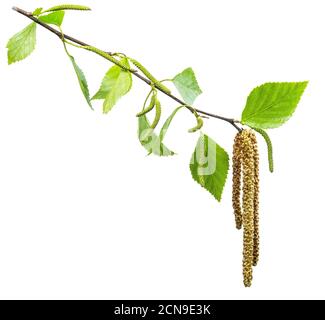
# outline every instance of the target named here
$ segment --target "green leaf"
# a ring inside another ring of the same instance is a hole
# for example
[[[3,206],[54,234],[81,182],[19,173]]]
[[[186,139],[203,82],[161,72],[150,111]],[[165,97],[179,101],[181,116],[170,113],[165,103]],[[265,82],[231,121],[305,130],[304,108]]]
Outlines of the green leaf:
[[[41,8],[37,8],[33,11],[32,15],[34,16],[37,16],[41,14],[43,10],[43,8],[39,7]]]
[[[15,62],[20,61],[24,59],[32,53],[35,48],[36,42],[36,23],[31,23],[25,28],[21,31],[13,36],[7,43],[8,55],[8,64],[11,64]]]
[[[273,146],[270,138],[268,134],[264,130],[257,128],[253,128],[252,126],[252,129],[259,133],[264,139],[267,145],[268,154],[269,170],[272,174],[274,172],[274,168],[273,153]]]
[[[184,100],[187,104],[192,105],[195,100],[202,92],[199,86],[194,72],[192,68],[188,68],[173,78],[173,82],[175,86]]]
[[[264,129],[278,127],[285,123],[293,114],[308,83],[306,82],[287,83],[283,82],[284,83],[266,83],[254,89],[249,96],[247,100],[246,106],[242,114],[242,123],[252,127]]]
[[[46,15],[40,16],[39,19],[40,21],[45,23],[48,24],[52,24],[57,26],[61,26],[64,18],[65,12],[63,11],[55,11],[57,12],[53,12]]]
[[[149,153],[150,154],[154,154],[158,156],[170,156],[175,155],[175,153],[167,148],[162,142],[162,140],[153,132],[155,131],[150,128],[150,124],[146,116],[147,115],[145,115],[138,118],[138,137],[141,144]]]
[[[132,77],[130,72],[124,70],[118,66],[112,66],[108,71],[102,81],[101,86],[99,90],[92,99],[105,99],[103,106],[103,112],[107,113],[111,110],[118,100],[129,92],[132,86]],[[120,61],[128,67],[129,67],[128,60],[125,58]]]
[[[161,129],[159,137],[162,142],[164,138],[173,119],[178,111],[184,107],[185,106],[181,106],[177,108],[172,112],[172,113],[167,119],[163,125]]]
[[[72,63],[74,69],[77,76],[80,87],[83,94],[87,102],[91,109],[93,109],[91,103],[90,95],[89,93],[88,84],[85,76],[83,72],[77,64],[74,58],[68,51],[65,43],[63,43],[65,51],[69,58]]]
[[[192,175],[193,179],[197,182],[204,188],[208,191],[220,202],[222,197],[222,193],[224,188],[228,173],[229,167],[229,157],[226,151],[219,146],[219,145],[206,135],[202,134],[199,139],[194,153],[191,161],[190,168]]]
[[[71,61],[73,65],[75,72],[77,76],[80,87],[83,94],[89,106],[92,108],[90,97],[87,80],[83,72],[77,64],[73,56],[69,55]]]

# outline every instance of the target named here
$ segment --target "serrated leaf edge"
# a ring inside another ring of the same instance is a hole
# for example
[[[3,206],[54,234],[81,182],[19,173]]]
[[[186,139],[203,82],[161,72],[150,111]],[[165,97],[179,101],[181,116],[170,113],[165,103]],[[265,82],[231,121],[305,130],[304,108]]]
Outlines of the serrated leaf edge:
[[[201,188],[211,194],[219,203],[221,202],[223,197],[223,193],[226,183],[227,182],[230,168],[230,158],[228,152],[218,144],[217,144],[225,153],[227,155],[228,165],[227,171],[226,173],[225,182],[223,186],[222,187],[220,199],[218,199],[216,195],[214,195],[211,191],[207,189],[201,184],[196,180],[195,179],[192,172],[191,167],[190,167],[192,162],[192,158],[189,166],[192,178]],[[195,156],[195,151],[192,156],[192,157]]]
[[[309,83],[309,81],[300,81],[296,82],[267,82],[254,88],[247,97],[246,104],[242,113],[242,117],[241,123],[249,126],[252,127],[263,129],[272,129],[277,128],[281,126],[285,123],[292,117],[296,110],[298,105],[299,104],[306,89]],[[259,89],[270,84],[304,84],[304,89],[303,87],[302,92],[297,102],[296,106],[290,114],[282,121],[275,125],[261,125],[254,122],[249,121],[250,118],[252,118],[252,115],[245,120],[243,118],[244,112],[249,98],[254,91]]]

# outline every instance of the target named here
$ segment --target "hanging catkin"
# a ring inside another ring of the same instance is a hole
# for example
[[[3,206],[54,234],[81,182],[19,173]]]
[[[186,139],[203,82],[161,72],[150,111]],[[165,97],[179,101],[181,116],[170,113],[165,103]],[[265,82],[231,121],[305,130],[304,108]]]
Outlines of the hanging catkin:
[[[260,240],[259,237],[259,156],[258,145],[255,133],[251,130],[243,130],[236,135],[234,143],[233,154],[233,206],[236,222],[236,226],[239,230],[242,226],[244,227],[243,246],[243,269],[244,283],[246,287],[251,287],[253,276],[253,266],[258,265]]]
[[[244,130],[242,133],[243,177],[243,225],[244,229],[243,250],[243,268],[244,284],[246,287],[250,287],[252,283],[253,275],[254,246],[254,206],[255,176],[254,153],[254,149],[249,130]]]
[[[235,218],[236,226],[237,230],[242,228],[242,220],[241,199],[241,195],[242,163],[242,141],[241,132],[239,132],[235,138],[233,149],[233,186],[232,197],[233,207]]]
[[[258,145],[255,133],[251,130],[250,131],[250,137],[252,142],[254,154],[254,180],[255,178],[254,185],[254,242],[253,265],[257,266],[259,259],[259,248],[260,244],[259,231],[259,180],[259,156]]]

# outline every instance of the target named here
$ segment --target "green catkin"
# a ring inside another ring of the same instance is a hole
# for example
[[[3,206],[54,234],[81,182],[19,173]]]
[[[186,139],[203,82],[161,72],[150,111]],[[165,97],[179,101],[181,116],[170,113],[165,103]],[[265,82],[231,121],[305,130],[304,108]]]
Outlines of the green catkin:
[[[198,131],[202,128],[204,123],[203,124],[203,119],[200,117],[195,118],[197,119],[197,125],[195,127],[188,130],[189,133],[194,133]]]
[[[253,145],[251,140],[249,131],[245,129],[242,133],[243,159],[243,225],[244,229],[243,250],[243,271],[244,283],[245,287],[250,287],[252,283],[253,275],[254,246],[254,199],[255,175],[254,156],[254,152]]]
[[[253,153],[254,159],[254,173],[255,177],[254,186],[254,243],[253,262],[253,266],[257,266],[259,259],[260,244],[259,227],[259,172],[259,156],[258,145],[255,133],[252,131],[250,131],[250,137],[252,142],[254,154]]]
[[[157,98],[156,101],[155,106],[156,112],[155,117],[151,125],[151,129],[154,130],[157,126],[160,120],[161,116],[161,104],[159,100]]]
[[[206,156],[207,157],[206,145],[205,136],[202,134],[201,134],[198,145],[196,149],[196,151],[197,161],[200,168],[204,168],[207,162]],[[205,187],[206,182],[205,177],[205,175],[201,174],[198,175],[199,182],[202,187]]]
[[[236,227],[239,231],[242,227],[242,219],[241,196],[241,190],[242,168],[242,142],[241,131],[236,136],[234,141],[233,150],[233,156],[232,160],[233,164],[233,178],[232,201],[235,219]]]
[[[170,93],[171,93],[170,89],[165,86],[152,75],[141,63],[136,60],[132,58],[129,58],[129,59],[144,75],[153,83],[155,87],[160,89],[165,92]]]
[[[136,117],[140,117],[145,115],[151,111],[152,111],[156,104],[157,99],[156,92],[154,92],[151,98],[150,104],[145,109],[136,115],[138,116]]]
[[[103,57],[113,63],[117,65],[121,68],[126,71],[134,71],[128,67],[120,62],[120,61],[116,59],[109,54],[104,51],[101,50],[97,48],[90,46],[82,46],[83,49],[93,52]]]
[[[273,151],[273,148],[271,140],[267,133],[263,130],[258,128],[251,128],[260,134],[264,139],[267,145],[268,153],[269,169],[272,174],[274,171]]]
[[[43,13],[56,11],[67,10],[71,10],[88,11],[92,9],[86,6],[77,5],[69,4],[62,4],[64,5],[60,5],[52,7],[44,11],[43,12]]]

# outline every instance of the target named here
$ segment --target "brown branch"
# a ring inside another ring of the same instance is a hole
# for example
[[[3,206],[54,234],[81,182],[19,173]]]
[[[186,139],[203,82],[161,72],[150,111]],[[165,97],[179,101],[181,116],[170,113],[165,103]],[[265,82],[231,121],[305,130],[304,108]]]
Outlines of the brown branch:
[[[75,38],[65,34],[61,35],[61,32],[41,21],[32,15],[32,13],[28,12],[17,7],[13,7],[12,9],[30,19],[39,25],[40,25],[49,31],[57,36],[62,40],[62,36],[66,39],[77,44],[81,46],[88,46],[90,45]],[[196,108],[191,108],[198,113],[209,117],[218,119],[229,123],[233,126],[239,131],[241,130],[236,123],[239,123],[234,119],[228,118],[207,112]],[[177,97],[170,93],[167,92],[157,87],[155,88],[160,91],[181,105],[186,106],[188,105],[183,101]],[[140,74],[136,71],[130,71],[132,74],[149,85],[149,86],[153,86],[152,82],[145,77]],[[106,52],[110,55],[113,54],[110,52]]]

